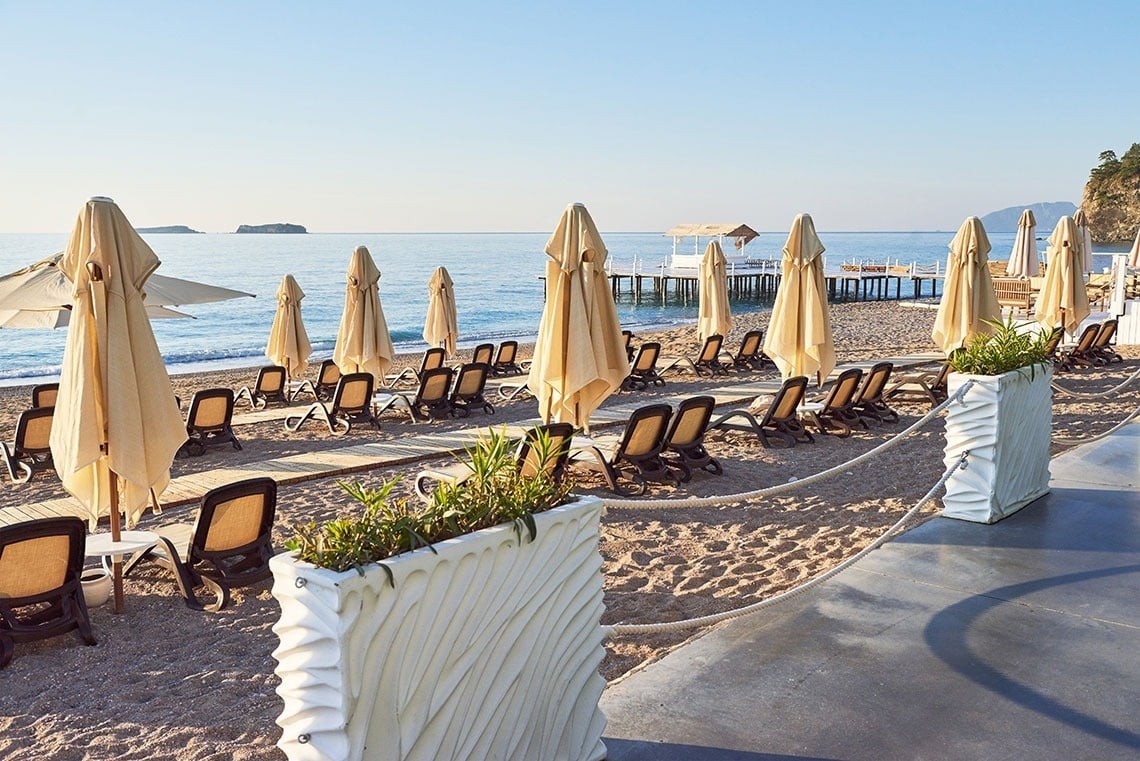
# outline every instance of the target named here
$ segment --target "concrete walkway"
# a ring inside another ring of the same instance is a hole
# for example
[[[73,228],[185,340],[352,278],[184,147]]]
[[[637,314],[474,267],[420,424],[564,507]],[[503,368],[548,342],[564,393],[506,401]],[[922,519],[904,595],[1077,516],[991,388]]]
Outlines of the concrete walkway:
[[[1052,461],[1052,492],[1001,523],[989,526],[936,518],[891,542],[821,587],[767,611],[725,624],[609,688],[602,699],[610,761],[810,759],[1140,759],[1140,423],[1133,423],[1110,437],[1066,452]]]

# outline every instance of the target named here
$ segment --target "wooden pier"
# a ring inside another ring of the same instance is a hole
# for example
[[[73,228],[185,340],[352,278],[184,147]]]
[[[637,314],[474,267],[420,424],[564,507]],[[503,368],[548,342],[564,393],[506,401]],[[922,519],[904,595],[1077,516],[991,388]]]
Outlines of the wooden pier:
[[[945,277],[938,265],[898,265],[855,263],[843,263],[838,271],[826,271],[824,276],[830,301],[855,301],[901,299],[903,280],[911,281],[914,299],[924,296],[938,297],[937,283]],[[635,266],[630,268],[613,267],[608,272],[615,301],[627,293],[636,304],[651,300],[664,304],[672,300],[685,304],[698,301],[699,274],[691,269],[669,268],[644,268]],[[781,279],[780,260],[760,260],[747,268],[730,268],[726,276],[730,298],[737,300],[773,301]],[[930,283],[929,295],[925,293],[926,282]]]

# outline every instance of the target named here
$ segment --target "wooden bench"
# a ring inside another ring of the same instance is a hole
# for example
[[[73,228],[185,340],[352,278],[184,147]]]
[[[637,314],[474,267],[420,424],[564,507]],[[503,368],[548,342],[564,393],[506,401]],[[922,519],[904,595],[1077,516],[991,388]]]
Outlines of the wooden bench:
[[[993,281],[995,293],[999,306],[1010,307],[1029,314],[1033,308],[1034,294],[1029,280],[1020,278],[994,277]]]

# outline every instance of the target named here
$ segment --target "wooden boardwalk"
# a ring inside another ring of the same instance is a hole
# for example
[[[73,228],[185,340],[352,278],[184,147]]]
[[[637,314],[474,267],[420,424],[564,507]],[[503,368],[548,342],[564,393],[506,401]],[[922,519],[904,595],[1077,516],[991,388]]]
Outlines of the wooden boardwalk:
[[[526,430],[542,422],[537,417],[509,424],[478,426],[451,431],[402,437],[396,440],[358,444],[183,475],[173,479],[162,495],[162,508],[174,508],[197,503],[204,494],[213,488],[247,478],[267,476],[284,485],[340,476],[387,467],[399,466],[447,455],[459,455],[492,430],[505,430],[510,437],[521,437]],[[86,518],[86,511],[75,498],[68,497],[19,506],[0,508],[0,525],[7,525],[36,518],[75,515]],[[714,397],[718,407],[751,402],[757,395],[774,393],[781,385],[780,379],[765,379],[718,386],[701,392]],[[591,428],[603,428],[625,424],[632,412],[646,403],[633,394],[612,396],[591,418]],[[897,371],[941,360],[942,354],[929,353],[885,358],[894,363]],[[243,414],[246,423],[278,419],[304,409],[304,404]],[[837,366],[832,378],[848,367],[868,369],[882,358]],[[675,405],[693,394],[680,394],[657,398],[654,402]]]

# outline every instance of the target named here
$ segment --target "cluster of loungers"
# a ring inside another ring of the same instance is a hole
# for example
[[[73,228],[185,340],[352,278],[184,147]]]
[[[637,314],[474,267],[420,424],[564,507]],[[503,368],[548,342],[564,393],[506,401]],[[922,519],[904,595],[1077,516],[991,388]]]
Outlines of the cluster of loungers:
[[[1053,346],[1053,360],[1056,368],[1067,371],[1079,367],[1103,366],[1115,362],[1121,362],[1122,358],[1112,346],[1112,341],[1115,336],[1118,324],[1117,319],[1111,319],[1088,325],[1082,332],[1076,344],[1067,350],[1062,350],[1059,346],[1059,342]]]

